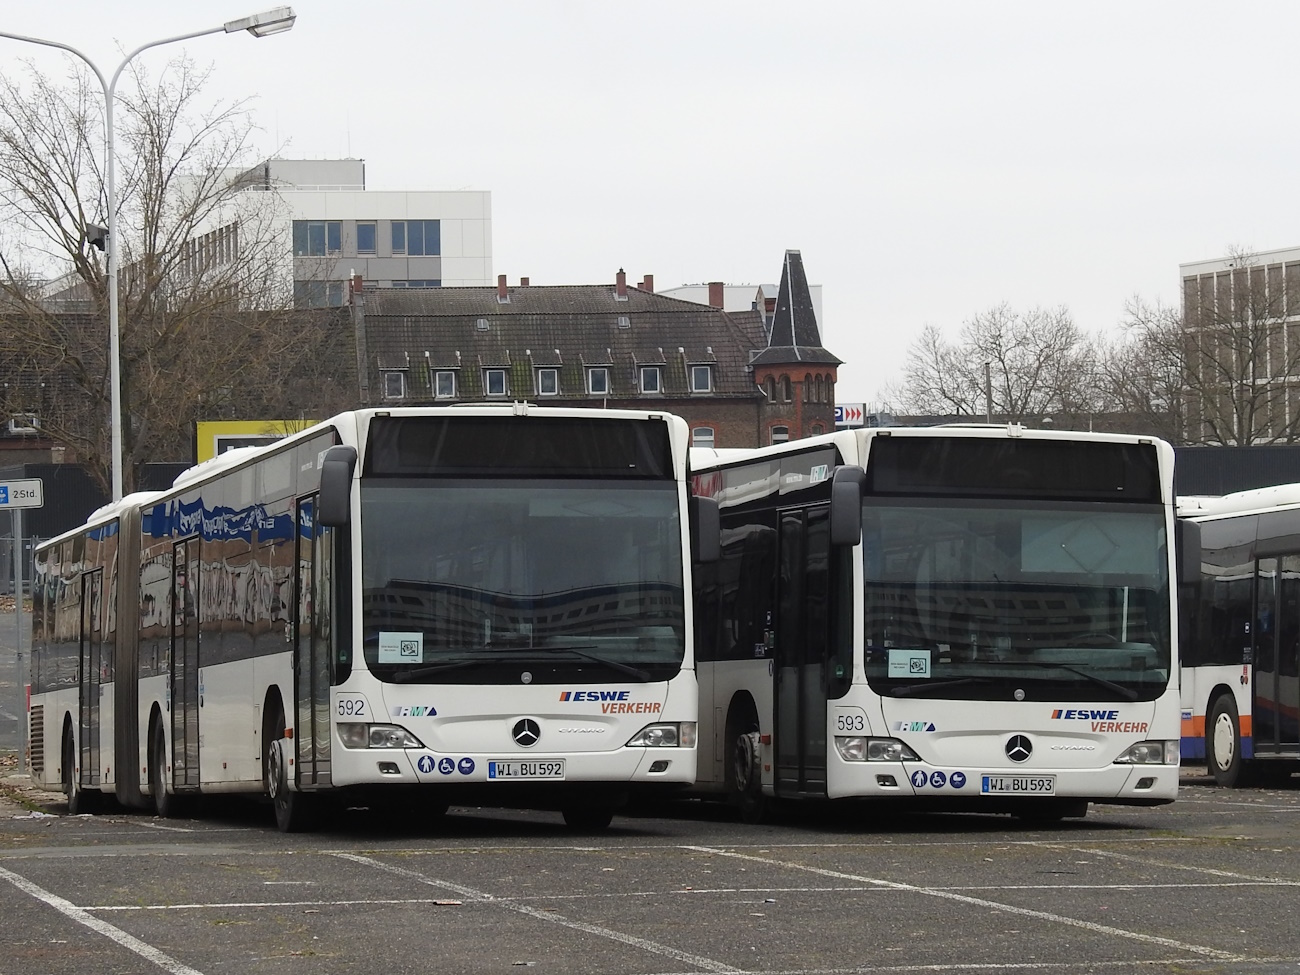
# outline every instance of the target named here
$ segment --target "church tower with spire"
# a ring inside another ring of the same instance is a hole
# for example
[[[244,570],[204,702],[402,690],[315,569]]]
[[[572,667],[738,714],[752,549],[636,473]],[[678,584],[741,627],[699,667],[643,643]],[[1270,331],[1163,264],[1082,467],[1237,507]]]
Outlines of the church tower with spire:
[[[763,444],[797,439],[834,431],[836,370],[843,362],[823,347],[800,251],[787,249],[775,307],[764,323],[769,343],[752,358],[751,365],[755,382],[764,393],[765,402],[760,411],[760,437]]]

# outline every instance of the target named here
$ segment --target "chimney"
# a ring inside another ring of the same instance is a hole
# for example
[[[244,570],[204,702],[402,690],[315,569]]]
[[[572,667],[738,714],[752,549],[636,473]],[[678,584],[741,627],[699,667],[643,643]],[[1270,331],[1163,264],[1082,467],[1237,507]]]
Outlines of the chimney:
[[[520,287],[528,287],[530,282],[529,277],[521,277],[520,282]]]
[[[626,275],[624,269],[620,268],[617,273],[616,278],[616,296],[617,300],[627,300]]]
[[[509,297],[507,287],[507,278],[505,274],[499,274],[497,284],[497,299],[499,303],[504,303],[509,301]]]
[[[641,290],[651,293],[654,293],[654,284],[653,275],[646,274],[642,283]]]
[[[708,303],[712,308],[724,309],[724,286],[723,282],[709,282],[708,286],[709,290],[709,298]]]
[[[354,298],[362,294],[363,290],[363,275],[354,273],[351,277],[350,282],[350,296]]]

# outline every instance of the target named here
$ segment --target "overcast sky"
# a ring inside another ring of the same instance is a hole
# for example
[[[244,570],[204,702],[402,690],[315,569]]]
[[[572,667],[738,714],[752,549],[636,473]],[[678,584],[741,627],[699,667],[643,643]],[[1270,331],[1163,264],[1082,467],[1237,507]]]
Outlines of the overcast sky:
[[[841,402],[874,401],[903,374],[906,350],[924,325],[936,324],[955,337],[967,317],[1005,301],[1017,308],[1065,305],[1086,332],[1114,330],[1130,296],[1175,303],[1180,263],[1222,256],[1228,249],[1300,246],[1300,202],[1294,189],[1300,131],[1290,98],[1300,80],[1300,4],[1284,2],[978,2],[974,0],[818,2],[677,2],[297,0],[295,29],[266,39],[220,34],[187,42],[188,54],[214,68],[214,93],[253,97],[266,151],[290,157],[362,157],[370,189],[481,189],[493,193],[494,272],[543,284],[587,284],[653,274],[658,288],[714,280],[737,284],[777,281],[786,248],[801,250],[810,282],[823,285],[824,343],[843,360],[837,397]],[[65,0],[5,5],[2,30],[71,43],[110,74],[125,53],[148,41],[221,24],[276,0],[177,3],[173,0]],[[27,56],[47,70],[60,70],[58,54],[0,39],[2,64]],[[145,66],[160,67],[180,45],[141,54]]]

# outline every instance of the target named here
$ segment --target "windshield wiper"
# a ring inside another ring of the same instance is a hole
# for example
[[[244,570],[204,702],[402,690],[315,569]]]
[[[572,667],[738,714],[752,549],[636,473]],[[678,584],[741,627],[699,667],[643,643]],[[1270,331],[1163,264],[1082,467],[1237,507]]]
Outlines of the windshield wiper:
[[[459,660],[419,667],[395,673],[391,678],[394,683],[409,682],[420,678],[488,663],[488,660],[474,659],[463,659]]]
[[[939,690],[980,683],[989,683],[993,681],[991,677],[979,676],[932,682],[922,682],[905,685],[896,686],[890,689],[891,696],[900,697],[918,696],[932,690]]]
[[[590,661],[601,664],[628,675],[640,682],[650,681],[651,676],[648,672],[617,660],[588,652],[595,647],[579,646],[547,646],[540,649],[544,652],[555,651],[567,652]]]
[[[1064,670],[1073,673],[1112,691],[1131,702],[1139,701],[1139,694],[1130,688],[1088,672],[1071,665],[1050,661],[1022,661],[1017,664],[1045,668]]]
[[[593,648],[581,646],[544,646],[531,648],[513,647],[488,647],[473,652],[482,656],[476,658],[470,658],[428,665],[398,672],[391,678],[393,682],[408,682],[443,673],[475,666],[501,663],[505,657],[513,657],[513,662],[545,665],[549,655],[555,652],[568,653],[625,674],[640,682],[647,682],[652,678],[648,672],[625,663],[589,652]]]

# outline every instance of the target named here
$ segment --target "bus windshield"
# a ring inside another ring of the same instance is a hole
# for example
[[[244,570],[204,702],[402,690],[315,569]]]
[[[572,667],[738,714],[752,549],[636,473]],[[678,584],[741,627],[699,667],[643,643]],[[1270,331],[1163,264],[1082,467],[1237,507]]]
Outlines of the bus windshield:
[[[361,479],[362,601],[365,662],[384,681],[443,683],[553,683],[581,678],[614,682],[666,680],[678,673],[684,657],[683,545],[677,484],[669,481],[518,479],[486,481],[479,479]]]
[[[1015,501],[869,501],[864,505],[865,673],[872,688],[885,696],[999,700],[1128,701],[1156,699],[1168,684],[1171,655],[1169,599],[1164,511],[1151,505]]]

